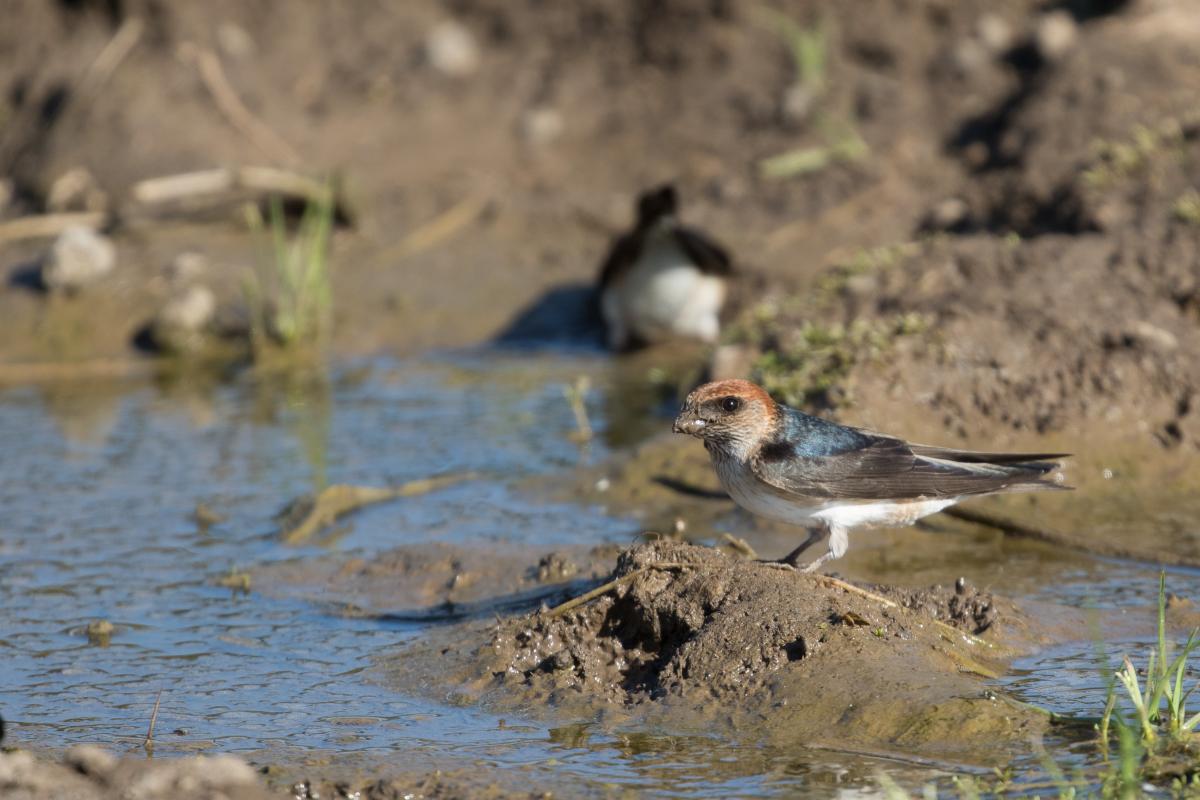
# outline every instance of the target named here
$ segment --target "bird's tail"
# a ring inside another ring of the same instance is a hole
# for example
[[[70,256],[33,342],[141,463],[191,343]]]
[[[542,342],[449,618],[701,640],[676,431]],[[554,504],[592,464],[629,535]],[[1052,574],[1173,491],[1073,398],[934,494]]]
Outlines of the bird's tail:
[[[1004,491],[1070,490],[1074,488],[1063,483],[1061,474],[1055,474],[1051,479],[1047,477],[1061,468],[1061,463],[1055,460],[1070,457],[1069,453],[996,453],[950,449],[921,445],[911,445],[913,453],[922,458],[943,462],[967,470],[1006,478]]]

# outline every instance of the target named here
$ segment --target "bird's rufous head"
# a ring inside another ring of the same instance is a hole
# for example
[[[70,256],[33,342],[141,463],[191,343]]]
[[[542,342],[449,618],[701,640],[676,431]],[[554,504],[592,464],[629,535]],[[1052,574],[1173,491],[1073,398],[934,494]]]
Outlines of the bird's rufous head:
[[[704,384],[689,394],[672,428],[675,432],[691,435],[704,440],[706,444],[733,456],[744,458],[759,444],[769,438],[776,424],[778,413],[775,403],[766,391],[757,385],[746,380],[726,380]]]

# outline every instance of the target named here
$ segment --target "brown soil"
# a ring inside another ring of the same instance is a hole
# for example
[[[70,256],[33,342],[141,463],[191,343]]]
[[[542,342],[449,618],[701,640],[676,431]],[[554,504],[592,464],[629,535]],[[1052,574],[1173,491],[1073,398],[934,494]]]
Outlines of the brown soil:
[[[422,798],[430,800],[457,800],[461,798],[544,798],[553,796],[553,792],[527,788],[529,782],[499,774],[480,774],[478,769],[418,771],[395,769],[380,777],[376,763],[373,773],[353,765],[354,759],[341,759],[335,768],[327,764],[318,770],[293,764],[281,767],[270,764],[258,767],[233,755],[166,758],[118,757],[98,747],[86,745],[71,748],[58,758],[20,750],[0,752],[0,793],[13,800],[151,800],[155,798],[188,798],[192,800],[267,800],[359,797],[363,800],[398,800],[402,798]],[[320,771],[321,777],[308,777],[308,772]]]
[[[406,352],[487,341],[511,328],[585,329],[586,286],[637,190],[669,178],[680,183],[685,219],[724,240],[750,276],[740,291],[746,308],[769,296],[779,310],[751,342],[760,355],[787,356],[805,322],[825,332],[850,321],[884,333],[882,341],[850,340],[804,397],[855,422],[938,443],[1086,450],[1075,466],[1076,495],[1010,501],[1026,517],[1088,542],[1118,542],[1134,555],[1200,560],[1194,457],[1200,444],[1200,122],[1200,30],[1189,0],[1054,3],[1073,18],[1074,42],[1052,59],[1034,46],[1043,1],[773,3],[803,26],[827,25],[828,62],[815,112],[799,119],[783,109],[796,75],[785,41],[747,3],[601,0],[567,4],[523,0],[342,4],[177,3],[18,0],[0,27],[0,171],[16,189],[0,220],[47,210],[54,181],[77,166],[89,171],[116,217],[117,275],[73,297],[47,297],[27,280],[46,242],[0,243],[0,381],[46,374],[27,363],[89,361],[91,372],[122,374],[136,335],[169,293],[162,267],[185,249],[209,255],[207,282],[231,306],[258,252],[234,206],[166,216],[136,211],[128,194],[139,179],[225,164],[268,164],[343,176],[358,217],[334,240],[336,353]],[[668,541],[624,555],[617,576],[660,561],[685,565],[637,573],[615,591],[564,617],[526,616],[488,628],[472,619],[393,662],[397,684],[456,685],[464,697],[524,710],[553,699],[560,710],[666,716],[673,730],[755,731],[767,743],[902,751],[993,764],[1046,725],[1041,716],[984,695],[979,676],[1005,661],[932,622],[1028,641],[1042,632],[1005,602],[948,589],[892,593],[898,609],[802,577]],[[500,588],[524,603],[548,586],[565,593],[575,579],[561,560],[538,567],[519,555],[484,565],[461,553],[408,551],[389,563],[314,566],[332,598],[367,609],[483,611]],[[676,516],[710,522],[729,508],[724,501],[685,501],[658,476],[712,487],[702,452],[653,443],[611,481],[614,506],[647,508],[650,526],[667,532]],[[864,140],[867,155],[781,180],[762,175],[761,160],[802,147],[819,147],[848,125]],[[195,67],[194,47],[211,49],[243,104],[287,145],[263,150],[218,107]],[[425,56],[425,37],[448,17],[466,26],[479,45],[480,68],[460,78],[438,72]],[[871,572],[869,557],[888,554],[890,575],[920,530],[878,534],[899,548],[853,546],[845,568]],[[120,27],[135,17],[145,25],[131,52],[100,82],[94,64]],[[941,540],[925,544],[943,570],[984,558],[994,545],[975,538],[952,560]],[[557,138],[530,135],[532,115],[549,109],[563,121]],[[51,766],[64,780],[106,796],[78,767]],[[591,577],[604,555],[568,554]],[[399,602],[385,586],[397,573],[411,577]],[[1003,44],[981,32],[998,20],[1013,35]],[[914,332],[894,336],[896,318],[912,320]],[[452,778],[426,793],[453,797]],[[459,217],[437,237],[427,226]]]
[[[470,624],[408,648],[385,667],[390,681],[457,692],[499,708],[539,709],[555,718],[649,719],[678,731],[706,730],[775,745],[863,748],[877,753],[899,748],[906,752],[982,764],[998,763],[1048,722],[1044,716],[984,692],[983,681],[1013,653],[1003,642],[1028,641],[1030,622],[1009,604],[967,586],[924,590],[871,588],[885,599],[869,598],[812,576],[727,556],[717,550],[668,541],[636,547],[622,554],[612,575],[615,588],[589,603],[556,615],[546,610],[485,626]]]
[[[588,284],[610,233],[628,219],[630,197],[654,180],[679,180],[689,221],[712,229],[757,276],[743,294],[752,305],[762,286],[812,292],[828,268],[856,262],[862,249],[944,231],[893,266],[850,282],[818,319],[872,319],[908,311],[925,314],[933,344],[901,346],[885,368],[860,365],[838,380],[868,415],[887,415],[895,404],[915,405],[960,436],[1118,428],[1166,447],[1196,447],[1197,281],[1200,228],[1185,201],[1197,181],[1197,123],[1189,107],[1200,85],[1199,36],[1184,0],[1072,4],[1074,40],[1053,59],[1034,46],[1041,4],[972,2],[779,7],[803,26],[826,22],[828,61],[817,108],[806,119],[788,115],[783,99],[796,77],[784,39],[749,6],[670,1],[649,6],[605,0],[563,8],[488,0],[358,8],[299,4],[284,17],[231,1],[194,9],[142,0],[120,3],[20,3],[0,38],[10,75],[0,133],[0,171],[13,177],[18,195],[7,215],[43,210],[55,179],[79,165],[91,172],[110,204],[128,212],[127,190],[138,179],[223,163],[278,163],[315,172],[337,170],[349,180],[360,215],[336,243],[337,347],[341,352],[405,351],[483,341],[551,304],[554,325],[579,325],[580,295],[558,289]],[[161,268],[176,252],[197,248],[213,257],[211,283],[231,303],[255,251],[229,213],[166,223],[125,214],[116,228],[121,276],[79,297],[46,302],[18,279],[42,245],[8,246],[3,264],[18,280],[0,292],[1,359],[20,361],[121,355],[166,294]],[[295,150],[301,162],[260,148],[219,109],[199,76],[188,47],[211,48],[246,107]],[[799,147],[822,146],[838,123],[851,123],[868,147],[868,156],[782,181],[761,176],[760,160]],[[462,78],[439,73],[425,57],[425,38],[438,22],[454,16],[479,43],[480,69]],[[102,47],[132,17],[145,22],[144,34],[98,87],[86,77]],[[406,249],[405,236],[463,202],[480,211],[425,248]],[[529,138],[528,114],[547,109],[561,115],[563,133],[547,142]]]
[[[253,573],[253,590],[275,596],[295,596],[330,605],[337,613],[429,621],[482,618],[519,610],[581,590],[609,570],[618,548],[609,545],[570,552],[561,549],[538,557],[492,547],[462,548],[442,543],[402,546],[367,560],[342,558],[308,559],[268,566]]]

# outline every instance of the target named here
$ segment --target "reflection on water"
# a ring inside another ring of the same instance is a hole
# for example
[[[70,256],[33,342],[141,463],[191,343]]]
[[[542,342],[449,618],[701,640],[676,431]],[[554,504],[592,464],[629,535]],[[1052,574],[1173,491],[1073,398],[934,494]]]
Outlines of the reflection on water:
[[[599,793],[623,789],[702,797],[793,794],[799,787],[823,797],[871,794],[880,769],[909,786],[944,775],[946,768],[868,755],[773,751],[754,744],[652,731],[612,732],[591,725],[502,724],[488,713],[395,694],[363,677],[375,655],[422,632],[420,624],[331,617],[301,598],[269,598],[222,589],[213,580],[230,571],[316,555],[321,549],[287,547],[278,540],[270,518],[288,499],[333,483],[385,486],[441,473],[479,471],[481,479],[365,510],[353,517],[349,531],[324,545],[363,557],[412,542],[517,544],[535,549],[627,539],[631,523],[571,504],[532,502],[513,486],[531,476],[560,474],[667,427],[677,378],[596,357],[542,353],[449,355],[411,363],[375,362],[304,375],[140,384],[108,383],[0,390],[0,664],[0,706],[14,742],[55,747],[86,741],[138,749],[157,693],[163,690],[155,747],[159,755],[208,749],[251,753],[332,752],[427,758],[431,765],[476,758],[495,765],[544,766]],[[1018,668],[1007,685],[1029,701],[1068,713],[1092,713],[1103,682],[1086,653],[1051,652]],[[1024,587],[1035,598],[1078,605],[1151,605],[1154,587],[1151,567],[1077,560],[1054,585]],[[598,438],[584,451],[571,439],[576,422],[561,390],[580,374],[592,378],[585,405]],[[116,626],[106,646],[85,629],[99,618]],[[198,502],[222,516],[214,524],[198,524],[192,516]],[[1078,676],[1065,684],[1041,678],[1051,672]]]
[[[319,375],[218,384],[55,386],[44,389],[9,388],[0,393],[0,527],[0,660],[5,664],[0,703],[15,740],[55,745],[81,741],[135,741],[144,731],[155,692],[165,689],[158,727],[188,731],[160,742],[159,752],[207,746],[233,750],[264,747],[279,740],[316,747],[352,741],[375,747],[391,746],[411,715],[462,717],[392,695],[354,677],[379,649],[415,634],[417,629],[325,617],[304,603],[236,594],[211,583],[227,571],[309,554],[278,543],[269,518],[288,499],[332,481],[379,485],[472,468],[492,478],[363,512],[337,547],[365,554],[410,541],[514,538],[537,543],[566,535],[600,542],[625,525],[575,506],[530,504],[509,487],[513,479],[575,465],[579,449],[566,438],[573,422],[559,387],[577,373],[597,370],[598,361],[515,362],[465,357],[411,365],[382,365]],[[108,647],[92,646],[84,629],[97,618],[116,625]],[[198,526],[191,516],[198,501],[225,517],[218,525]],[[436,725],[424,720],[421,735],[436,734]],[[348,725],[347,716],[377,721]]]

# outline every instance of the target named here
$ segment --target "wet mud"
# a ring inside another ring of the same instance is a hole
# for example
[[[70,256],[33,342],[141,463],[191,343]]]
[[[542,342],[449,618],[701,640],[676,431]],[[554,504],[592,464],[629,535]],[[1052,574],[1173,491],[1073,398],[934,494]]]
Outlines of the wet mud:
[[[589,548],[562,548],[536,556],[527,551],[491,546],[465,547],[444,543],[433,543],[396,547],[368,560],[331,557],[301,560],[257,569],[252,576],[255,590],[271,596],[303,598],[321,605],[332,613],[348,616],[366,616],[389,622],[445,622],[494,617],[550,602],[584,589],[610,570],[619,548],[607,545]]]
[[[553,743],[575,748],[593,726],[620,737],[621,754],[700,752],[717,736],[791,755],[816,751],[931,760],[937,767],[1002,766],[1047,730],[1047,716],[1006,698],[992,679],[1016,656],[1102,626],[1108,636],[1145,631],[1145,597],[1127,594],[1159,564],[1200,567],[1200,121],[1200,32],[1190,0],[1047,4],[1043,2],[773,3],[804,30],[821,32],[827,57],[816,106],[790,104],[798,78],[786,37],[748,4],[593,0],[573,6],[506,0],[392,4],[363,25],[358,8],[299,3],[283,17],[231,0],[206,5],[23,1],[0,32],[8,78],[0,105],[0,222],[54,210],[57,183],[82,166],[96,185],[65,210],[103,205],[119,263],[111,279],[73,295],[47,294],[34,278],[45,241],[0,242],[0,384],[34,383],[67,436],[98,448],[110,439],[128,379],[163,367],[137,351],[138,334],[172,293],[166,266],[183,251],[200,251],[209,263],[202,278],[225,310],[240,308],[245,275],[262,255],[237,205],[142,215],[130,198],[137,181],[213,165],[285,162],[302,172],[342,176],[357,214],[334,238],[334,358],[513,342],[596,347],[593,272],[637,191],[665,179],[679,183],[685,220],[727,242],[745,275],[721,349],[645,353],[623,360],[633,378],[605,395],[596,439],[617,454],[522,481],[529,499],[591,505],[632,520],[620,545],[523,547],[498,515],[482,545],[420,540],[371,556],[312,555],[237,572],[231,595],[306,602],[326,616],[422,634],[378,661],[377,678],[390,690],[555,723]],[[878,597],[745,560],[787,553],[797,531],[752,519],[720,494],[703,449],[684,437],[666,438],[662,410],[705,373],[757,376],[800,404],[840,420],[946,446],[1072,451],[1065,473],[1076,492],[1007,497],[969,505],[1010,528],[938,515],[911,529],[857,532],[837,572]],[[336,794],[341,752],[313,765],[279,745],[288,763],[251,782],[205,785],[184,762],[129,766],[100,757],[0,755],[0,789],[22,796],[164,796],[181,789],[251,798],[267,792]],[[344,783],[364,797],[510,795],[542,784],[451,755],[407,775],[386,775],[368,758]],[[265,151],[226,117],[188,55],[198,48],[215,53],[236,96],[299,157]],[[447,75],[430,61],[426,36],[450,17],[473,37],[479,61],[474,73]],[[1081,571],[1096,580],[1099,604],[1134,606],[1138,614],[1091,617],[1055,605],[1055,586]],[[136,44],[97,82],[98,58],[132,19],[144,27]],[[769,174],[775,156],[816,151],[835,155],[817,170]],[[1195,624],[1187,570],[1171,623]],[[311,538],[334,550],[345,529],[332,515]],[[612,590],[556,616],[550,610],[609,580]],[[209,425],[227,407],[201,404],[195,425]],[[268,457],[273,474],[297,457],[288,449]],[[212,522],[216,540],[252,522]],[[464,401],[463,415],[486,420],[488,408]],[[85,398],[74,381],[105,382]],[[446,513],[437,536],[463,521]],[[465,461],[461,441],[442,460]],[[514,437],[545,434],[522,423]]]
[[[382,665],[387,681],[401,685],[428,684],[498,709],[538,709],[551,717],[654,721],[677,730],[712,731],[774,745],[858,747],[877,752],[895,749],[965,763],[997,763],[1049,723],[1046,715],[988,692],[985,683],[1014,653],[1009,643],[1025,638],[1030,621],[1008,602],[964,584],[923,590],[869,587],[870,597],[829,580],[730,556],[717,550],[673,542],[659,542],[623,551],[611,576],[611,590],[578,607],[560,607],[435,635],[435,644],[416,643]]]

